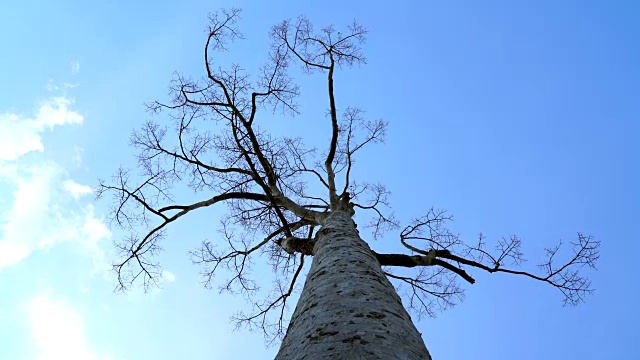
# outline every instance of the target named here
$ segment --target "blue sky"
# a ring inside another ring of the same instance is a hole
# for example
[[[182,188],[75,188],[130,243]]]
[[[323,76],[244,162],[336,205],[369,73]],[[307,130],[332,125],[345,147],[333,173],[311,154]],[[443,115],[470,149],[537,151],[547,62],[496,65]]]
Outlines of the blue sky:
[[[192,265],[186,253],[204,239],[216,237],[212,226],[224,212],[223,206],[184,219],[171,228],[160,257],[165,270],[162,288],[143,293],[139,288],[124,295],[113,293],[114,279],[108,268],[113,257],[112,242],[125,234],[108,226],[107,201],[93,202],[92,190],[99,177],[106,178],[121,164],[134,166],[134,151],[128,147],[129,134],[148,118],[142,103],[165,98],[173,70],[199,76],[203,69],[202,49],[207,12],[232,5],[245,8],[240,26],[246,38],[220,59],[222,64],[234,61],[253,71],[266,56],[268,27],[286,18],[306,14],[318,26],[348,24],[355,18],[370,30],[364,50],[369,64],[336,74],[337,106],[360,106],[372,117],[390,121],[386,144],[371,147],[359,157],[355,174],[362,179],[382,181],[393,192],[392,205],[399,219],[406,222],[433,206],[446,209],[456,217],[451,228],[472,242],[480,231],[490,240],[518,233],[530,260],[524,267],[533,271],[546,246],[574,239],[579,230],[602,241],[599,271],[591,274],[597,292],[578,308],[562,308],[562,295],[551,287],[524,278],[476,273],[477,284],[467,287],[466,301],[436,317],[416,322],[435,359],[536,359],[540,358],[625,359],[637,358],[638,289],[634,259],[640,250],[636,228],[640,211],[639,169],[640,89],[639,4],[631,1],[470,1],[373,3],[369,2],[225,1],[156,1],[153,6],[134,5],[130,2],[25,1],[0,4],[0,85],[0,333],[0,359],[212,359],[273,358],[278,347],[265,348],[261,334],[233,328],[228,316],[248,306],[240,299],[202,288],[198,267]],[[300,77],[302,114],[296,119],[264,115],[262,124],[278,134],[321,134],[326,131],[324,81],[317,77]],[[397,234],[391,233],[370,245],[378,251],[398,251]]]

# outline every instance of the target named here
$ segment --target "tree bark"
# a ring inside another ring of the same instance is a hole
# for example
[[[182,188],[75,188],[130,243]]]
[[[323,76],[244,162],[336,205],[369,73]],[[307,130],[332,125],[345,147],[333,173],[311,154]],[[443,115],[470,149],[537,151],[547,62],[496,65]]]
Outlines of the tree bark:
[[[313,261],[302,292],[277,356],[275,360],[306,359],[404,359],[431,359],[424,343],[394,288],[383,273],[380,264],[366,242],[361,239],[348,212],[340,209],[329,216],[316,236]]]

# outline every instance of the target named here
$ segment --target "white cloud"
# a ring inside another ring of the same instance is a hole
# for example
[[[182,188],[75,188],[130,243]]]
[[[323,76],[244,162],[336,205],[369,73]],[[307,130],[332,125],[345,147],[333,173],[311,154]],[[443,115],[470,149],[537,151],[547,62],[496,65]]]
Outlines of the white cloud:
[[[0,269],[14,264],[24,259],[37,249],[45,249],[59,243],[70,242],[81,246],[92,258],[97,267],[102,268],[107,265],[101,246],[111,235],[105,223],[95,215],[92,204],[84,205],[71,201],[91,192],[89,187],[65,178],[65,172],[58,166],[52,163],[47,163],[23,169],[6,172],[5,176],[18,188],[13,194],[13,204],[3,215],[0,221]]]
[[[38,151],[42,152],[44,148],[37,130],[34,129],[31,121],[20,119],[16,114],[2,114],[0,117],[0,160],[14,160],[23,155],[32,151]]]
[[[43,102],[40,106],[36,118],[33,122],[35,130],[41,130],[45,128],[51,128],[56,125],[73,124],[81,124],[83,121],[83,116],[74,111],[69,110],[69,105],[73,104],[75,100],[60,96]]]
[[[40,105],[33,119],[24,118],[16,114],[8,114],[0,115],[0,181],[4,180],[0,189],[9,195],[10,189],[16,189],[10,196],[0,193],[0,264],[0,269],[14,264],[24,259],[37,249],[45,249],[59,243],[70,242],[77,244],[87,250],[97,266],[105,261],[101,246],[102,240],[109,238],[110,233],[102,220],[96,217],[92,206],[76,202],[93,191],[89,186],[80,184],[67,177],[67,173],[56,163],[43,160],[31,165],[25,165],[15,162],[7,162],[1,160],[15,160],[26,153],[45,150],[39,134],[45,130],[67,124],[79,124],[83,122],[83,117],[69,108],[74,101],[65,97],[53,97]],[[78,158],[81,149],[76,148]]]
[[[77,200],[86,195],[93,193],[92,188],[88,186],[79,184],[71,180],[66,180],[63,185],[65,190],[75,199]]]
[[[73,163],[76,167],[80,167],[82,164],[82,156],[84,152],[84,150],[83,148],[78,146],[74,146],[74,150]]]
[[[0,241],[0,269],[6,266],[12,265],[27,257],[32,252],[32,248],[29,244],[13,242],[9,241]]]
[[[88,250],[94,264],[94,270],[105,274],[111,269],[111,265],[106,257],[103,246],[106,240],[111,238],[111,233],[104,221],[95,217],[94,210],[92,205],[88,205],[85,209],[86,210],[82,224],[82,230],[78,238],[77,236],[75,241],[79,243],[87,250]]]
[[[55,85],[52,79],[51,78],[45,87],[48,91],[58,91],[62,90],[65,91],[65,90],[77,87],[80,84],[76,83],[63,83],[62,87]]]
[[[54,84],[54,83],[53,79],[49,79],[49,81],[46,86],[45,88],[49,91],[59,91],[60,89],[60,87]]]
[[[80,70],[80,63],[77,61],[71,61],[71,70],[73,75],[76,75]]]
[[[171,272],[167,270],[163,270],[162,273],[162,279],[167,282],[174,282],[176,279],[176,275]]]
[[[36,360],[112,360],[110,356],[99,354],[92,349],[86,337],[84,320],[80,313],[63,301],[53,301],[46,295],[42,295],[32,298],[29,302],[29,312],[34,348],[38,350]]]
[[[2,232],[0,239],[0,269],[18,262],[29,255],[47,233],[47,218],[49,214],[52,191],[52,180],[57,174],[58,169],[53,166],[39,166],[33,168],[31,174],[23,177],[16,171],[10,174],[17,188],[13,195],[14,201],[13,205],[5,215],[3,221],[0,225]]]
[[[41,140],[40,133],[55,126],[67,124],[81,124],[84,118],[78,113],[69,109],[69,105],[73,104],[73,100],[62,96],[58,97],[54,97],[42,103],[37,112],[35,118],[27,118],[11,113],[0,114],[0,160],[5,160],[12,161],[27,153],[34,151],[44,152],[44,147]]]

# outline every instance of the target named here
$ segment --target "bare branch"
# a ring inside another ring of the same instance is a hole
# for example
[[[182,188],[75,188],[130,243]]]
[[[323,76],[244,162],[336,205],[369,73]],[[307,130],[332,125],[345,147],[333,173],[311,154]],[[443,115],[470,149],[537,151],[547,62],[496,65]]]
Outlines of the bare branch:
[[[425,314],[431,317],[435,317],[438,312],[446,310],[454,306],[464,299],[464,290],[457,285],[455,278],[446,274],[444,269],[421,267],[416,275],[408,276],[402,276],[396,275],[387,270],[384,272],[391,280],[397,280],[409,285],[409,291],[403,292],[407,295],[408,301],[407,307],[415,312],[420,319]]]
[[[270,300],[267,300],[259,304],[254,304],[257,311],[250,315],[245,315],[241,313],[233,317],[239,326],[245,325],[251,329],[256,320],[260,320],[258,325],[269,342],[275,341],[283,335],[286,329],[285,311],[288,298],[292,295],[298,278],[301,273],[304,266],[304,255],[301,254],[299,264],[295,272],[289,283],[289,285],[286,289],[282,287],[281,282],[277,282],[278,288],[277,292],[278,296]],[[267,319],[267,314],[272,310],[280,308],[279,316],[275,324],[271,324]]]
[[[547,260],[538,266],[544,271],[545,275],[539,275],[529,272],[504,268],[504,264],[508,259],[511,266],[520,266],[525,260],[521,248],[521,241],[516,235],[508,239],[502,238],[496,245],[497,255],[493,255],[484,249],[485,244],[484,237],[480,235],[478,245],[474,246],[464,245],[457,235],[450,232],[444,225],[451,217],[445,215],[444,211],[431,209],[424,217],[416,219],[400,233],[400,242],[411,251],[421,255],[410,257],[402,257],[395,254],[383,259],[387,265],[407,266],[413,263],[417,265],[438,265],[455,273],[471,283],[475,281],[462,269],[464,265],[477,268],[492,273],[500,272],[524,276],[550,284],[560,290],[564,294],[563,304],[568,305],[576,305],[584,301],[584,296],[593,292],[590,282],[587,278],[579,274],[578,270],[584,266],[595,268],[595,263],[599,257],[598,251],[600,243],[589,236],[585,236],[579,233],[577,243],[572,243],[574,256],[560,265],[556,265],[556,257],[562,244],[546,250]],[[408,243],[411,241],[422,241],[426,243],[422,249]],[[464,247],[464,256],[454,255],[453,250]],[[436,263],[437,258],[450,260],[459,263],[458,267],[441,260]],[[485,258],[489,260],[488,264],[484,262]]]
[[[371,221],[363,226],[372,229],[372,234],[374,239],[378,239],[386,231],[395,229],[400,225],[393,214],[386,215],[385,210],[391,206],[387,197],[391,194],[382,184],[359,183],[353,183],[349,191],[354,208],[366,210],[372,210],[375,214]],[[363,204],[358,200],[364,196],[369,201]]]
[[[96,197],[112,193],[111,222],[129,231],[130,235],[118,244],[119,260],[113,265],[118,278],[118,290],[124,290],[137,281],[146,288],[157,285],[161,270],[159,264],[151,258],[161,250],[160,244],[169,225],[192,211],[224,202],[229,213],[220,223],[220,235],[214,240],[205,240],[199,249],[191,252],[192,262],[202,265],[205,285],[210,287],[222,268],[231,275],[219,285],[222,290],[241,293],[254,303],[254,313],[235,317],[239,323],[277,335],[283,332],[285,306],[302,271],[305,256],[314,256],[314,233],[332,212],[364,210],[373,217],[365,226],[371,228],[375,239],[400,225],[390,208],[389,191],[381,184],[354,181],[351,177],[357,154],[367,145],[384,141],[387,125],[383,120],[366,120],[362,109],[347,106],[339,108],[335,98],[335,72],[345,66],[366,63],[361,50],[367,31],[354,21],[343,34],[330,26],[315,31],[306,17],[282,22],[271,29],[271,48],[255,78],[237,63],[224,68],[215,64],[213,53],[227,50],[227,46],[242,36],[237,27],[241,10],[231,9],[210,15],[204,47],[205,70],[198,80],[176,72],[170,85],[168,102],[150,102],[147,107],[152,116],[167,115],[162,119],[150,120],[131,135],[131,143],[138,151],[137,180],[131,170],[119,169],[109,182],[100,180]],[[431,208],[424,217],[414,219],[400,233],[400,241],[408,254],[374,254],[382,266],[394,266],[397,273],[385,272],[392,281],[408,287],[409,307],[428,316],[454,305],[464,296],[456,281],[460,278],[472,284],[476,281],[469,273],[472,269],[521,275],[550,284],[563,292],[565,304],[575,305],[593,290],[588,279],[578,272],[584,266],[595,268],[600,242],[579,233],[571,255],[564,259],[560,245],[547,249],[545,261],[538,265],[542,274],[512,269],[525,263],[521,240],[516,235],[498,240],[494,249],[487,249],[485,239],[481,234],[476,245],[467,245],[445,226],[452,218],[443,211]],[[325,148],[319,155],[315,148],[306,148],[300,138],[276,137],[262,129],[260,119],[264,112],[300,115],[296,101],[300,92],[289,72],[291,63],[298,63],[306,73],[320,73],[326,82],[331,135]],[[254,300],[259,288],[250,276],[255,258],[265,255],[274,272],[274,288],[264,300]],[[199,201],[175,201],[172,195],[185,187],[192,190]],[[268,322],[267,315],[280,308],[276,323]],[[138,234],[139,226],[146,228]]]

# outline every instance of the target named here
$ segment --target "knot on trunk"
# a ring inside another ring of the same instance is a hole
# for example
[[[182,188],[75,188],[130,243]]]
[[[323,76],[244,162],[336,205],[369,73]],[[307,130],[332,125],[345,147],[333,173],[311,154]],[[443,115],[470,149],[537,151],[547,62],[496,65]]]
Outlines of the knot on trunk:
[[[339,199],[339,209],[347,211],[347,213],[351,216],[355,216],[354,203],[350,202],[351,198],[350,193],[345,191],[341,196]]]
[[[275,240],[276,244],[282,247],[288,254],[300,253],[304,255],[313,255],[313,250],[315,243],[315,241],[311,239],[294,237],[287,237]]]

